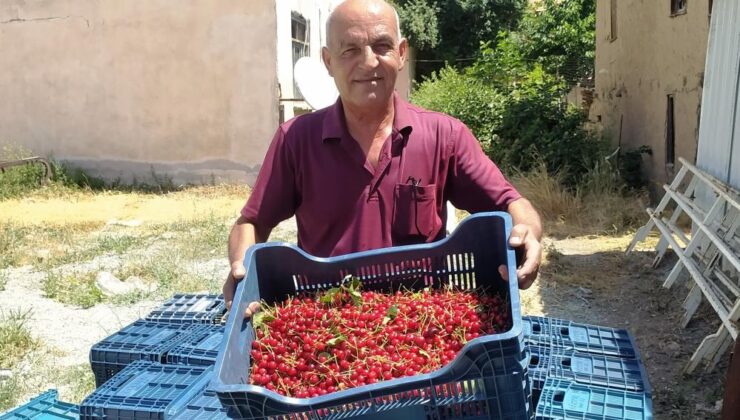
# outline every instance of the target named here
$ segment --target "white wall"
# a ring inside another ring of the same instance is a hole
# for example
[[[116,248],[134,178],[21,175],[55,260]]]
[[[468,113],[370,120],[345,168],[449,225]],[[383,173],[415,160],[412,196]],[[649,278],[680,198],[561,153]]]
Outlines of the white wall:
[[[12,143],[34,153],[77,164],[92,175],[125,182],[152,180],[152,173],[172,178],[175,183],[208,182],[213,178],[243,182],[254,178],[277,125],[275,34],[275,8],[271,2],[235,0],[142,0],[108,1],[86,0],[45,1],[0,0],[0,143]]]
[[[299,13],[309,21],[310,51],[310,56],[316,60],[321,61],[321,48],[325,41],[325,22],[328,17],[332,0],[276,0],[277,32],[278,79],[281,87],[281,99],[293,99],[298,97],[298,92],[294,92],[293,79],[293,67],[291,33],[291,12],[295,11]],[[311,109],[305,102],[299,102],[283,101],[284,109],[284,121],[292,118],[294,114],[293,110],[294,106],[300,108]]]

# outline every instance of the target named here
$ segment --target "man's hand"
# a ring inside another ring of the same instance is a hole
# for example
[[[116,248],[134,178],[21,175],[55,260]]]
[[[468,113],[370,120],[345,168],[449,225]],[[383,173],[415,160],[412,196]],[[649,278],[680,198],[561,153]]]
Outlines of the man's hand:
[[[244,255],[248,247],[258,242],[264,242],[269,235],[269,230],[260,229],[245,220],[243,216],[240,216],[235,223],[230,233],[228,243],[228,252],[230,264],[230,270],[223,287],[223,293],[227,309],[231,310],[236,289],[238,282],[242,280],[246,274],[246,270],[243,264]],[[259,310],[259,306],[258,302],[251,302],[245,313],[245,317],[251,317],[251,315]]]
[[[520,249],[524,257],[523,261],[517,261],[517,268],[516,272],[520,289],[525,289],[529,288],[537,277],[541,259],[542,249],[540,242],[529,226],[524,224],[518,224],[513,227],[509,240],[509,244],[519,253]],[[499,266],[499,273],[504,280],[508,281],[508,272],[506,264]]]
[[[242,280],[246,273],[246,271],[242,263],[238,262],[233,264],[225,282],[223,288],[223,293],[227,309],[231,310],[236,289],[238,282]],[[250,317],[259,310],[259,302],[251,302],[245,312],[245,317]]]

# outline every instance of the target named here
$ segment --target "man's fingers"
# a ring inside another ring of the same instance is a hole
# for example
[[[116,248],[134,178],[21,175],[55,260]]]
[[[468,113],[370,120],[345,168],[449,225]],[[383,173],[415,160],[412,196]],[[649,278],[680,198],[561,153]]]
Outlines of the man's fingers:
[[[245,275],[246,274],[246,270],[244,266],[241,262],[239,262],[232,265],[231,274],[231,275],[237,282],[242,279]]]
[[[232,305],[233,299],[235,293],[236,283],[231,275],[229,275],[224,283],[222,290],[227,310],[230,310]]]
[[[517,272],[520,288],[525,289],[529,287],[536,278],[539,268],[541,250],[541,246],[539,242],[531,238],[525,245],[525,258],[522,266],[518,268]]]
[[[501,265],[498,267],[498,271],[500,275],[504,281],[508,281],[508,267],[505,265]]]
[[[224,297],[227,310],[230,310],[233,302],[233,298],[236,290],[237,283],[245,276],[246,272],[245,268],[241,262],[236,262],[232,264],[230,272],[224,284],[222,289]]]
[[[509,239],[510,246],[514,247],[518,247],[525,243],[528,238],[529,228],[525,225],[520,224],[513,226]]]
[[[528,277],[520,279],[519,282],[519,289],[521,290],[525,290],[529,288],[534,282],[536,278],[536,275],[529,275]]]
[[[260,307],[259,302],[251,302],[245,312],[245,317],[248,318],[260,310]]]

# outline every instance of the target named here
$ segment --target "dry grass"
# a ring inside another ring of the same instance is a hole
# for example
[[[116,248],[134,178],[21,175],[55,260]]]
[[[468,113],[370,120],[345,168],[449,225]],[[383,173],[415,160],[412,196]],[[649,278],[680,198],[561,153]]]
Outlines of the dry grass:
[[[645,193],[627,193],[622,190],[609,172],[602,168],[598,168],[588,174],[581,187],[574,190],[563,188],[560,176],[548,174],[543,164],[533,171],[525,174],[518,174],[512,177],[512,182],[524,197],[528,198],[542,215],[546,234],[553,237],[567,237],[587,235],[616,234],[630,231],[643,224],[647,217],[644,209],[648,202]]]
[[[32,336],[26,325],[30,316],[30,311],[25,311],[10,310],[8,311],[0,312],[0,368],[7,369],[15,367],[30,351],[37,347],[38,343]]]
[[[30,311],[9,310],[0,312],[0,369],[10,370],[12,377],[0,379],[0,412],[17,405],[24,390],[24,380],[22,373],[18,367],[32,352],[39,348],[40,342],[33,337],[27,325],[30,315]]]

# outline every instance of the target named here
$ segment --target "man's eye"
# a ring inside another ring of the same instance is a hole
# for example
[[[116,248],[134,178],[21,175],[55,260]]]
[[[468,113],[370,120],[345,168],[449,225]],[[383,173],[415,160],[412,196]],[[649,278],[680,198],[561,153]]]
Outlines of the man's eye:
[[[349,56],[354,54],[357,52],[358,48],[349,48],[345,50],[342,53],[343,56]]]
[[[382,52],[386,52],[392,49],[392,46],[389,44],[378,44],[380,45],[376,45],[374,49],[377,51]]]

